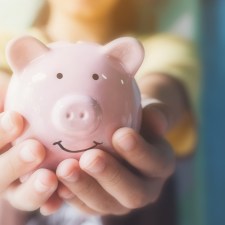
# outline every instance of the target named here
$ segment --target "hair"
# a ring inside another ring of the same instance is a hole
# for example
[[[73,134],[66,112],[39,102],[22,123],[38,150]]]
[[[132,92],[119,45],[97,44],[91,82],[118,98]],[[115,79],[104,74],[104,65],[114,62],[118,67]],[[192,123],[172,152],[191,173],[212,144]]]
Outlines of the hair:
[[[117,27],[119,33],[135,33],[142,34],[155,32],[157,28],[157,24],[159,13],[159,11],[167,0],[121,0],[116,8],[114,12],[115,17],[113,18],[115,23],[115,27]],[[33,26],[43,26],[47,22],[50,10],[47,2],[45,2],[33,24]]]
[[[39,27],[40,26],[44,26],[42,25],[46,24],[47,21],[49,16],[50,9],[49,8],[49,4],[48,6],[47,2],[45,2],[42,7],[41,7],[39,12],[37,16],[32,25],[35,26]]]

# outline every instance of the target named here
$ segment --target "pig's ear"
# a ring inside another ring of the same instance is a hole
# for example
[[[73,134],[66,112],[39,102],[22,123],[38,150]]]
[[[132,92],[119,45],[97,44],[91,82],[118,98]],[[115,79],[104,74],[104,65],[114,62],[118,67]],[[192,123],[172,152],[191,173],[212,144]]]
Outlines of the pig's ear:
[[[137,71],[141,65],[143,61],[144,57],[144,50],[142,45],[139,41],[134,38],[128,37],[123,37],[115,40],[109,43],[104,46],[104,53],[107,55],[117,59],[123,66],[126,71],[130,76],[134,76]]]
[[[18,72],[24,69],[25,66],[30,62],[36,58],[44,54],[49,51],[49,48],[38,40],[30,36],[24,36],[15,39],[9,42],[7,46],[6,53],[7,60],[11,68],[14,72]]]

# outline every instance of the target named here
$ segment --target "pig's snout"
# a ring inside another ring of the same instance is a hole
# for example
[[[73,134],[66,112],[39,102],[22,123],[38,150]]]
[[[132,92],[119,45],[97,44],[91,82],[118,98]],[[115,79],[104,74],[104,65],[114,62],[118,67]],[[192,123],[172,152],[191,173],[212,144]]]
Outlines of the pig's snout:
[[[97,101],[92,98],[88,96],[76,95],[69,95],[58,100],[55,105],[52,112],[53,123],[56,129],[60,130],[59,131],[72,136],[75,135],[86,135],[91,133],[95,131],[98,127],[100,123],[102,116],[101,109]]]

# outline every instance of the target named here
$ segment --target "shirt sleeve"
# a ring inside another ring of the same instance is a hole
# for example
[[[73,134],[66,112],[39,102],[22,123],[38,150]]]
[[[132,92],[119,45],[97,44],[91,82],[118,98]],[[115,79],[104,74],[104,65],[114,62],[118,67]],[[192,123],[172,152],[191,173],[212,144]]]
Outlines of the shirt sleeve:
[[[199,86],[201,70],[197,52],[195,47],[192,42],[177,36],[169,34],[160,34],[149,37],[143,40],[143,44],[145,49],[145,58],[143,63],[136,77],[138,81],[141,77],[155,73],[159,73],[168,75],[172,77],[180,82],[184,88],[187,94],[192,110],[192,112],[188,112],[184,115],[182,119],[177,125],[167,136],[174,149],[177,156],[185,156],[190,154],[194,149],[197,137],[196,126],[196,116],[199,94],[200,84]]]

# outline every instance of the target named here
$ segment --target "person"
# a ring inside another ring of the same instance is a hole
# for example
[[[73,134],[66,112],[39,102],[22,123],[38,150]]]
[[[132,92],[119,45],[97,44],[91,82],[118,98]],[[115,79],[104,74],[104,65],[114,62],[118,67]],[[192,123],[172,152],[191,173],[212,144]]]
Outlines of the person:
[[[174,153],[178,156],[184,156],[193,151],[196,138],[196,125],[193,113],[194,98],[196,99],[199,68],[194,51],[190,43],[181,38],[170,35],[158,35],[144,38],[140,37],[144,45],[146,53],[145,60],[137,75],[137,81],[141,91],[143,102],[143,121],[140,134],[129,128],[121,128],[114,133],[112,140],[115,150],[127,163],[123,164],[110,155],[98,149],[94,149],[83,154],[79,162],[74,159],[67,159],[60,163],[55,173],[44,168],[36,170],[25,182],[20,182],[19,177],[35,169],[44,160],[46,150],[43,145],[35,140],[27,140],[22,143],[11,147],[10,143],[21,134],[24,128],[23,118],[15,112],[2,112],[0,116],[0,170],[5,172],[0,175],[0,191],[2,198],[0,213],[1,224],[7,225],[32,224],[117,224],[137,224],[141,225],[150,224],[174,224],[170,216],[164,216],[167,221],[163,223],[160,208],[155,217],[153,202],[157,201],[167,180],[173,173],[175,165]],[[125,35],[131,31],[132,21],[135,25],[136,20],[129,20],[125,13],[132,13],[132,19],[136,11],[126,10],[136,1],[102,0],[91,1],[87,0],[46,0],[47,7],[37,20],[35,25],[27,32],[45,43],[63,40],[72,42],[80,40],[96,42],[102,44],[106,43],[117,37]],[[1,56],[0,93],[0,109],[3,111],[3,104],[9,78],[10,71],[4,57]],[[9,37],[2,35],[0,41],[2,55]],[[42,218],[38,213],[24,213],[28,211],[34,211],[39,208],[43,215],[54,215]],[[123,17],[119,17],[118,9],[122,10]],[[78,213],[77,209],[83,213]],[[127,19],[122,22],[123,18]],[[69,207],[64,204],[68,203]],[[62,206],[61,210],[57,211]]]

